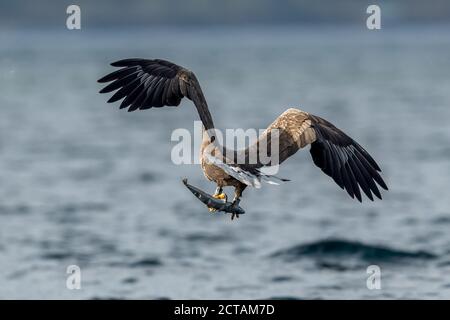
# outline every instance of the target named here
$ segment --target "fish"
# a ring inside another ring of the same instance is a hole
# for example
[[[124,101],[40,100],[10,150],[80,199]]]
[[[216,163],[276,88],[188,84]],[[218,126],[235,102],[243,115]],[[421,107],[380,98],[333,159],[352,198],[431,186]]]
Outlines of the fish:
[[[209,208],[213,208],[220,212],[229,213],[234,215],[238,215],[245,214],[245,210],[241,207],[239,205],[235,205],[231,202],[226,202],[222,200],[214,198],[213,196],[203,191],[196,187],[189,184],[187,178],[184,178],[182,181],[185,186],[202,202]]]

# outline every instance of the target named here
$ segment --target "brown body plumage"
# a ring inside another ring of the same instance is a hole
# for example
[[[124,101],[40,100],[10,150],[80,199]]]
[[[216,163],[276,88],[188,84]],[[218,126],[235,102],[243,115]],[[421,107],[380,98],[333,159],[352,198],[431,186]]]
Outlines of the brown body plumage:
[[[315,141],[316,136],[311,127],[311,122],[308,118],[309,115],[305,112],[291,107],[282,114],[265,130],[256,143],[242,152],[247,153],[247,157],[244,156],[245,162],[240,164],[247,169],[257,169],[263,166],[260,162],[252,165],[248,159],[248,154],[253,147],[258,151],[259,142],[265,140],[271,142],[269,137],[273,129],[277,129],[279,134],[279,162],[270,164],[273,165],[280,164],[299,149]],[[235,199],[239,199],[245,189],[248,185],[232,176],[216,165],[210,162],[206,153],[206,148],[213,143],[208,134],[204,131],[200,154],[201,167],[206,178],[211,181],[215,182],[219,188],[230,186],[235,187]],[[220,147],[217,146],[212,149],[211,155],[222,160],[225,158]]]
[[[373,194],[381,199],[381,194],[376,184],[387,190],[387,186],[379,174],[381,170],[377,164],[364,148],[328,121],[295,108],[289,108],[283,113],[268,127],[254,144],[241,151],[231,150],[233,160],[229,158],[229,150],[218,144],[214,131],[214,124],[205,98],[195,74],[188,70],[165,60],[126,59],[110,64],[122,68],[101,78],[99,82],[112,82],[99,92],[102,93],[118,90],[107,102],[114,102],[124,98],[120,107],[132,111],[165,106],[178,106],[182,98],[186,97],[194,102],[206,132],[204,132],[200,155],[202,169],[206,178],[217,183],[216,195],[221,194],[223,186],[235,186],[235,195],[234,202],[238,204],[243,190],[249,185],[258,187],[261,181],[270,181],[276,177],[263,174],[260,169],[266,165],[278,165],[307,145],[311,145],[310,152],[314,162],[324,173],[328,175],[353,198],[362,199],[360,189],[364,192],[369,199],[373,200]],[[257,159],[256,163],[249,163],[248,159],[251,152],[259,149],[264,140],[270,153],[274,151],[271,142],[276,132],[278,136],[278,162],[266,164]],[[242,152],[245,160],[243,163],[236,162],[238,152]],[[212,144],[212,151],[207,147]]]

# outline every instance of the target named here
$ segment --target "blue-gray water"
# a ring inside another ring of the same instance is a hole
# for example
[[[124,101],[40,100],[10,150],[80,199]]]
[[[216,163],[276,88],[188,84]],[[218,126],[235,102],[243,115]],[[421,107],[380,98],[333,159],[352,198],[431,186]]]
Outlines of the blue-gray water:
[[[182,30],[62,31],[13,31],[0,33],[0,180],[0,298],[225,298],[450,298],[450,203],[449,198],[450,160],[450,29],[446,27],[369,31],[362,28],[343,29],[306,28]],[[308,150],[303,150],[284,164],[279,175],[293,180],[282,186],[266,186],[259,190],[246,190],[241,204],[248,212],[235,222],[222,214],[211,215],[180,182],[186,176],[192,184],[212,192],[215,186],[205,180],[198,165],[175,166],[170,160],[172,130],[181,127],[192,129],[197,116],[189,100],[178,107],[128,113],[105,103],[107,96],[98,94],[97,78],[112,70],[108,62],[134,56],[170,59],[197,72],[218,128],[263,128],[288,107],[295,106],[328,119],[362,144],[380,164],[391,191],[383,193],[384,201],[357,203],[312,164]],[[373,264],[380,266],[382,274],[381,290],[366,289],[366,267]],[[79,265],[82,272],[82,290],[66,289],[67,265]]]

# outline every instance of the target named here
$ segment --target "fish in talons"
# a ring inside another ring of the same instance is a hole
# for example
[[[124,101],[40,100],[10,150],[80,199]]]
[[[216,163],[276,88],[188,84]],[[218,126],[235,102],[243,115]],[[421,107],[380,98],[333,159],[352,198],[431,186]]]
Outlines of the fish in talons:
[[[224,197],[224,199],[217,198],[218,195],[214,196],[207,193],[196,187],[189,184],[186,178],[183,181],[184,185],[202,202],[210,209],[214,209],[214,212],[218,211],[219,212],[230,213],[232,220],[236,217],[237,219],[241,214],[245,214],[245,210],[239,206],[239,202],[235,201],[231,202],[228,202],[224,193],[219,193],[220,197]],[[220,189],[215,191],[222,191]]]

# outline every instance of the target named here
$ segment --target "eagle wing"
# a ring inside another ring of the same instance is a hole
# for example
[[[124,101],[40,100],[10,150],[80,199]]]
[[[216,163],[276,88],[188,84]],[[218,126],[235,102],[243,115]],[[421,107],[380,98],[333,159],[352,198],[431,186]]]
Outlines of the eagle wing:
[[[355,197],[362,202],[360,188],[372,202],[373,194],[381,200],[381,194],[376,184],[387,190],[387,186],[380,175],[381,169],[375,161],[365,149],[342,131],[326,120],[297,109],[290,108],[278,117],[263,133],[255,144],[245,149],[245,163],[227,164],[226,172],[239,180],[244,174],[251,175],[253,179],[268,178],[259,170],[264,166],[280,164],[299,150],[309,145],[311,146],[310,151],[314,164],[330,177],[353,198]],[[260,149],[264,142],[267,146],[266,151],[272,162],[262,163],[260,157]],[[250,154],[258,154],[256,163],[252,165]],[[278,138],[278,148],[274,147],[275,132]],[[278,157],[274,157],[275,150],[278,149]],[[247,178],[243,183],[251,179]]]
[[[378,188],[377,184],[387,191],[388,187],[379,174],[381,170],[378,164],[363,147],[345,133],[323,118],[315,116],[297,109],[291,108],[286,111],[271,124],[266,131],[266,135],[273,129],[279,129],[279,163],[281,163],[300,149],[310,144],[310,151],[314,164],[330,177],[353,198],[355,197],[361,202],[361,189],[369,199],[373,200],[372,193],[381,200],[381,194]]]
[[[148,59],[133,58],[117,61],[110,64],[121,69],[111,72],[97,81],[100,83],[110,83],[100,90],[100,93],[108,93],[117,90],[107,102],[110,103],[123,99],[119,108],[128,108],[128,112],[147,109],[154,107],[158,108],[165,106],[178,106],[184,96],[194,102],[204,126],[207,130],[213,128],[214,126],[207,104],[199,83],[194,73],[180,66],[168,61],[159,59],[148,60]]]

